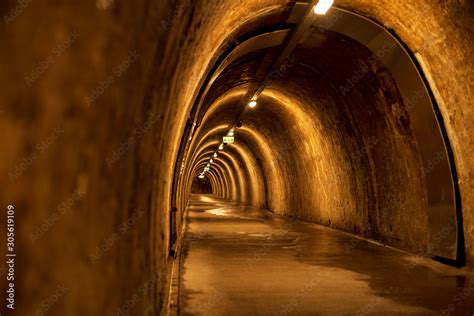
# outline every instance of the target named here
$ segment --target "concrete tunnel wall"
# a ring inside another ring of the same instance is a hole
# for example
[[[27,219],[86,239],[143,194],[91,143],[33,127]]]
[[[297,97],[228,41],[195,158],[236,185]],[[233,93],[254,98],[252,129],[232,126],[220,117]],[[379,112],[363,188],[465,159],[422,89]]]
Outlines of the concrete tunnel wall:
[[[268,209],[278,214],[287,215],[367,236],[410,251],[428,253],[429,224],[427,198],[419,151],[403,101],[389,72],[367,49],[349,39],[329,32],[323,33],[315,32],[306,42],[319,42],[323,37],[325,42],[313,50],[308,43],[297,47],[286,70],[278,76],[260,98],[258,107],[247,112],[242,118],[243,128],[235,128],[237,144],[246,146],[247,150],[242,154],[232,154],[235,144],[227,145],[214,160],[217,164],[220,158],[227,161],[224,173],[231,172],[227,177],[231,179],[230,187],[236,186],[231,199],[258,207],[267,205]],[[238,101],[252,77],[248,73],[256,72],[259,62],[269,51],[265,50],[237,60],[216,81],[207,96],[206,114],[193,138],[190,151],[194,152],[185,169],[191,174],[195,174],[194,157],[210,159],[220,143],[219,139],[239,113]],[[361,68],[367,70],[353,87],[341,90],[353,74],[359,73]],[[256,171],[251,159],[260,161],[258,176],[248,176]],[[248,196],[253,191],[260,202],[249,201]],[[182,185],[189,185],[189,179]],[[241,68],[245,74],[238,73]]]
[[[165,296],[165,273],[168,264],[169,214],[173,171],[183,130],[195,97],[204,77],[220,54],[234,42],[271,27],[283,19],[291,6],[290,2],[278,0],[248,1],[238,4],[234,1],[85,1],[81,2],[59,1],[30,2],[16,14],[10,12],[19,5],[15,0],[0,3],[0,15],[13,17],[0,28],[2,71],[0,78],[3,106],[0,119],[4,134],[1,142],[0,195],[4,204],[14,204],[21,225],[16,240],[17,253],[29,260],[18,260],[17,313],[30,315],[41,309],[41,303],[61,285],[68,289],[48,312],[52,315],[102,315],[104,311],[158,312]],[[360,146],[355,135],[345,135],[344,125],[332,131],[322,125],[315,126],[316,136],[300,139],[302,131],[292,124],[298,114],[287,108],[315,114],[306,124],[314,125],[317,119],[328,124],[338,113],[318,114],[317,108],[335,100],[327,95],[319,102],[306,103],[304,94],[316,95],[307,82],[293,93],[284,80],[264,94],[256,111],[268,111],[274,119],[280,118],[289,135],[263,124],[261,117],[249,118],[237,136],[244,140],[240,153],[246,160],[257,161],[262,183],[249,182],[260,189],[254,202],[278,213],[295,214],[305,219],[332,225],[341,229],[353,230],[371,219],[368,206],[357,203],[355,196],[372,197],[364,202],[386,204],[395,211],[409,208],[420,227],[401,228],[406,220],[395,212],[391,233],[388,220],[376,227],[380,235],[403,248],[423,249],[425,237],[415,242],[417,236],[423,237],[425,218],[422,200],[407,199],[407,205],[402,205],[408,186],[418,192],[424,185],[412,179],[403,184],[405,174],[389,173],[387,161],[373,177],[383,188],[377,192],[363,192],[365,177],[375,166],[349,163],[348,153]],[[415,1],[336,0],[336,5],[359,13],[391,28],[416,55],[428,78],[443,116],[454,154],[461,192],[468,264],[474,263],[474,201],[473,108],[473,4],[469,1]],[[392,160],[399,150],[406,155],[408,167],[416,167],[416,156],[404,151],[410,144],[409,134],[400,139],[388,138],[384,146],[395,145],[389,152]],[[288,155],[267,144],[272,135],[272,144],[283,144],[291,134],[290,150],[305,153],[291,161]],[[303,186],[307,181],[301,171],[308,166],[311,176],[318,175],[328,187]],[[363,169],[341,183],[326,180],[333,174],[340,179],[357,164]],[[388,174],[405,187],[393,197],[390,185],[382,178]],[[390,137],[398,129],[394,116],[387,115],[379,122],[387,125]],[[298,213],[291,203],[302,205],[313,192],[316,198]],[[382,150],[374,149],[369,156],[378,164]],[[332,164],[323,160],[331,150],[335,152]],[[123,235],[117,228],[127,222],[132,223]],[[142,285],[147,288],[135,300],[130,300]],[[317,141],[324,136],[332,140],[323,146]],[[222,170],[216,181],[228,183]],[[319,157],[311,156],[319,146],[324,149]],[[370,103],[383,107],[377,95]],[[406,166],[395,159],[395,171]],[[291,71],[308,73],[298,66]],[[231,191],[221,182],[221,191]],[[301,177],[302,183],[296,183],[292,178]],[[310,158],[322,165],[317,169]],[[182,186],[180,194],[190,189]]]

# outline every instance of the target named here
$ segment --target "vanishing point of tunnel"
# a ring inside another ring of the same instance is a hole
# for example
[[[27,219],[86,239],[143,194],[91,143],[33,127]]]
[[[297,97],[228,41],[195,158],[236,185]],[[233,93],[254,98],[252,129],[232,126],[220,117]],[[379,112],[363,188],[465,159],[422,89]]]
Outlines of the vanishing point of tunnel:
[[[470,0],[240,0],[100,0],[66,1],[2,0],[0,4],[0,127],[0,199],[3,212],[0,230],[4,257],[0,263],[1,293],[0,315],[172,315],[474,315],[474,67],[474,2]]]

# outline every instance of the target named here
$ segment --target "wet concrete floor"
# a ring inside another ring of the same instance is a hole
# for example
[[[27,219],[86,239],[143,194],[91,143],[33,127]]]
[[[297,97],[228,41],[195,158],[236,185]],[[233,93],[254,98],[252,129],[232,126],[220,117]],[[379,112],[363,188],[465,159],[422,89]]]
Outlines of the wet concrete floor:
[[[193,195],[190,203],[187,229],[182,248],[179,299],[179,315],[470,315],[474,315],[474,274],[371,242],[325,227],[277,216],[267,211],[255,209],[209,195]]]

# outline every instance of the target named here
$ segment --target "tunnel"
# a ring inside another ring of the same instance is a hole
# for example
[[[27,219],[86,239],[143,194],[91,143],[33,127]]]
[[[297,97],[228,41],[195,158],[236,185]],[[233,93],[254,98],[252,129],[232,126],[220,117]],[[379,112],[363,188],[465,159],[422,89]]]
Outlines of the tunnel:
[[[1,315],[474,315],[474,143],[473,139],[474,57],[474,2],[467,0],[356,0],[273,0],[217,1],[177,0],[149,1],[89,0],[80,2],[7,0],[0,3],[2,51],[0,120],[3,129],[0,192],[5,214],[1,231],[6,257],[0,265],[3,299]]]

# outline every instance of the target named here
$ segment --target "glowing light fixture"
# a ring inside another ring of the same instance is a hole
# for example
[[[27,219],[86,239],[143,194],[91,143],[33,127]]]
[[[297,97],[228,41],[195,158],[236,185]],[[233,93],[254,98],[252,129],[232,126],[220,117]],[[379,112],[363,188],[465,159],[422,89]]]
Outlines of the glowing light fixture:
[[[200,177],[198,178],[203,179],[204,177],[204,175],[202,174],[198,176]]]
[[[257,101],[253,100],[254,101],[250,101],[248,104],[249,107],[251,108],[255,108],[257,104]]]
[[[216,153],[218,152],[214,153],[213,157],[215,158],[219,155]]]
[[[220,143],[219,150],[223,150],[224,146],[225,145],[221,144]]]
[[[314,13],[320,15],[325,15],[329,9],[330,9],[334,2],[334,0],[320,0],[316,6],[314,8]]]
[[[230,130],[228,134],[229,138],[230,137],[234,136],[234,131],[232,130]]]
[[[213,163],[213,159],[211,158],[209,162],[212,163]]]

